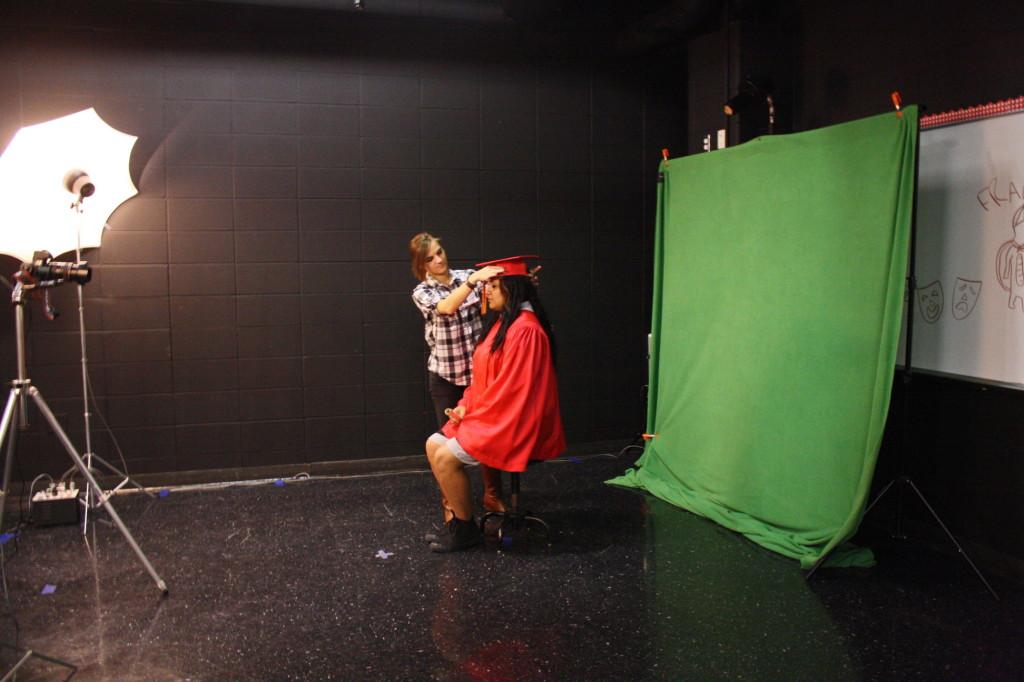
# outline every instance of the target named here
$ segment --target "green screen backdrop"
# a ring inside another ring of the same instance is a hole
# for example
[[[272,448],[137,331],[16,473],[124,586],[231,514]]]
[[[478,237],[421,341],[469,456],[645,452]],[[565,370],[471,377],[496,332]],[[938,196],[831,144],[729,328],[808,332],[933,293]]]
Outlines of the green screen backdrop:
[[[868,550],[833,551],[857,530],[865,506],[886,419],[900,331],[915,178],[917,108],[905,110],[798,134],[762,137],[734,148],[674,159],[662,163],[655,243],[654,289],[647,431],[654,434],[634,468],[609,483],[643,490],[741,533],[762,546],[810,566],[827,554],[832,565],[868,565],[874,560]]]

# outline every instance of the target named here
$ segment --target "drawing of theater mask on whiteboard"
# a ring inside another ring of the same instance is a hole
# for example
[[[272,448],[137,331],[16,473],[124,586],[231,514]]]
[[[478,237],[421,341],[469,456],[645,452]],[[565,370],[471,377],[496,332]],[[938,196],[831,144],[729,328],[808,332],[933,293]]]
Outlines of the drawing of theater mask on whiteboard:
[[[942,287],[940,281],[934,281],[926,286],[918,288],[917,292],[919,309],[924,320],[929,323],[935,323],[939,318],[943,310],[944,303],[944,299]]]
[[[955,320],[963,320],[971,314],[977,302],[982,286],[982,282],[957,277],[954,286],[952,301],[952,313]]]

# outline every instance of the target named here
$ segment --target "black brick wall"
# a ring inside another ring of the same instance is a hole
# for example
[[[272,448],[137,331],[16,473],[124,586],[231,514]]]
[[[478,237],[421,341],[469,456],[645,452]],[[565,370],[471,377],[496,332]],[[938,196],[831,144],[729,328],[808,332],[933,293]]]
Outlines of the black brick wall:
[[[679,63],[610,58],[583,40],[553,48],[518,28],[435,20],[192,3],[93,3],[88,10],[65,0],[19,1],[0,8],[0,145],[21,127],[92,106],[113,126],[139,137],[130,166],[140,193],[113,214],[101,248],[85,252],[96,273],[85,291],[91,381],[101,410],[136,474],[418,454],[432,425],[424,381],[422,326],[412,302],[405,243],[420,228],[443,236],[456,266],[526,251],[541,254],[544,296],[563,350],[560,367],[564,415],[571,444],[632,437],[641,427],[656,166],[662,147],[681,147],[685,102]],[[47,323],[35,304],[29,310],[29,372],[77,444],[84,444],[75,291],[68,285],[52,292],[64,316]],[[39,420],[19,441],[20,474],[59,473],[71,464]],[[2,365],[15,376],[12,317],[2,321]],[[94,418],[94,450],[114,461],[112,439]],[[0,266],[13,273],[18,263],[2,256]]]

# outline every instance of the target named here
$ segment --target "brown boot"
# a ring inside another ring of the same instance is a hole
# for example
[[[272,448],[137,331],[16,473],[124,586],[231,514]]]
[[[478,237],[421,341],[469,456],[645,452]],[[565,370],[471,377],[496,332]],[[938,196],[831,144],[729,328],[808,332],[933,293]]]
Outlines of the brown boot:
[[[502,487],[501,470],[492,468],[482,464],[480,467],[484,486],[482,506],[487,512],[502,512],[506,511],[506,507],[501,497],[502,493]]]

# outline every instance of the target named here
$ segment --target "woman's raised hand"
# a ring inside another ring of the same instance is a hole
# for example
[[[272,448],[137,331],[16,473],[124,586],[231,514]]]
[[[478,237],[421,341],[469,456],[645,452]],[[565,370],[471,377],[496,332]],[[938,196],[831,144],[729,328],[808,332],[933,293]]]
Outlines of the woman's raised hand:
[[[504,272],[504,268],[499,266],[486,266],[474,272],[469,278],[469,282],[474,285],[480,282],[485,282],[499,275]]]

